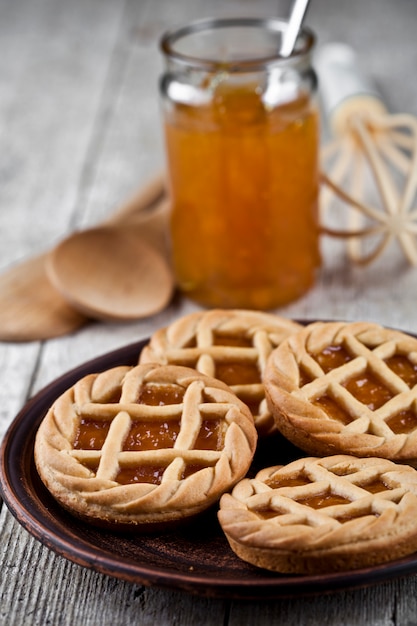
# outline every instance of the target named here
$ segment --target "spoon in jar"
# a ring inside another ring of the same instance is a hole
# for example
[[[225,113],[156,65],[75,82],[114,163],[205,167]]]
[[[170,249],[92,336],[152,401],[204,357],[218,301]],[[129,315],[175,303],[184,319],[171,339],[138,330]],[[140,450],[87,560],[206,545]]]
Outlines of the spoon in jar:
[[[278,65],[272,67],[269,75],[266,89],[262,97],[263,103],[267,109],[277,106],[280,102],[284,102],[294,99],[294,86],[286,81],[281,81],[282,74],[285,70],[279,62]],[[294,50],[297,38],[299,33],[309,4],[309,0],[295,0],[291,12],[286,29],[283,33],[279,53],[279,57],[286,58],[290,57]]]
[[[291,12],[287,27],[284,33],[280,51],[280,56],[285,57],[289,57],[292,53],[306,13],[309,4],[309,0],[295,0]]]

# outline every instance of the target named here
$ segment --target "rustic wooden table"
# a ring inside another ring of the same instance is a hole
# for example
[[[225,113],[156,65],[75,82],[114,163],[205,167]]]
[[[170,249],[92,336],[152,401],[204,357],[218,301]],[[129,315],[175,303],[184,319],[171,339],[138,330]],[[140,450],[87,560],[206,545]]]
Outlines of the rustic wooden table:
[[[233,15],[286,16],[289,3],[264,0],[204,0],[0,0],[0,270],[51,247],[72,229],[97,223],[164,165],[156,82],[162,65],[156,43],[163,30],[176,24],[199,17]],[[76,565],[50,551],[23,529],[0,501],[0,624],[82,624],[86,625],[147,624],[246,624],[313,625],[370,624],[395,626],[417,624],[417,576],[395,579],[361,589],[340,591],[334,594],[263,601],[237,601],[201,597],[173,590],[132,584]],[[307,20],[318,36],[320,45],[327,41],[343,41],[355,47],[367,72],[373,76],[390,110],[417,114],[416,45],[417,3],[413,0],[361,0],[339,1],[313,0]],[[417,333],[416,303],[417,270],[407,265],[399,248],[393,244],[381,259],[365,270],[349,266],[342,243],[323,241],[324,264],[316,287],[304,298],[279,312],[284,315],[305,319],[367,319]],[[151,318],[127,324],[92,323],[71,335],[42,342],[0,343],[0,438],[27,400],[57,376],[93,357],[148,336],[154,330],[196,307],[178,297],[165,311]]]

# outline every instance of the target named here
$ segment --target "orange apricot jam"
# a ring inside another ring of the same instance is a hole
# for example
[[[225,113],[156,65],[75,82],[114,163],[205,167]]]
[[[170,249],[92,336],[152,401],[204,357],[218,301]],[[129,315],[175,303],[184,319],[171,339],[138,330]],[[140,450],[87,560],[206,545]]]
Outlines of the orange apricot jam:
[[[319,353],[314,355],[313,356],[319,364],[325,373],[337,368],[348,362],[352,360],[352,358],[345,348],[341,345],[329,345]]]
[[[311,480],[307,477],[301,474],[293,476],[277,476],[267,480],[265,484],[272,489],[276,489],[284,487],[289,487],[304,486],[311,483]]]
[[[333,399],[333,398],[326,394],[324,394],[313,401],[313,404],[321,408],[331,418],[339,421],[344,425],[349,424],[353,420],[352,416]]]
[[[104,420],[99,420],[95,418],[90,418],[86,417],[81,419],[75,435],[73,446],[75,450],[81,449],[82,450],[101,450],[106,439],[110,426],[110,421]]]
[[[222,450],[224,443],[224,433],[221,427],[220,421],[215,419],[203,419],[200,430],[194,445],[194,449],[199,450]]]
[[[160,484],[164,472],[166,468],[152,465],[141,465],[134,467],[121,467],[115,479],[119,484],[147,483],[156,484]]]
[[[225,333],[213,332],[213,338],[212,336],[213,345],[227,346],[240,347],[245,347],[249,348],[253,347],[253,338],[243,335],[245,334],[235,335],[229,335]]]
[[[402,355],[395,355],[385,360],[386,363],[403,381],[407,383],[410,388],[414,387],[417,383],[417,365],[413,363],[406,357]]]
[[[257,85],[234,85],[220,81],[210,102],[198,105],[173,103],[165,115],[165,129],[172,200],[171,230],[174,268],[180,289],[190,298],[206,306],[238,307],[256,309],[271,309],[298,298],[314,284],[316,270],[320,264],[318,216],[318,149],[319,141],[318,114],[307,93],[271,109],[265,106]]]
[[[393,415],[386,420],[386,423],[393,432],[395,434],[407,434],[411,432],[417,428],[417,415],[414,410],[409,409],[405,409]]]
[[[376,410],[393,397],[393,393],[374,376],[371,371],[367,370],[363,374],[353,377],[344,383],[344,387],[358,400],[372,410]]]
[[[150,450],[164,448],[173,448],[176,439],[180,430],[180,424],[179,420],[165,421],[158,420],[150,421],[145,421],[133,420],[129,433],[124,442],[123,450],[128,451]]]
[[[299,378],[298,384],[300,388],[309,383],[312,382],[313,378],[301,365],[300,369]]]
[[[379,408],[393,397],[393,393],[384,385],[379,381],[375,375],[368,369],[362,374],[354,376],[343,383],[343,385],[353,397],[373,411]],[[323,409],[329,416],[345,425],[349,424],[353,420],[352,416],[331,397],[327,393],[313,400],[313,404]]]
[[[364,485],[361,485],[364,489],[371,493],[377,493],[388,490],[390,488],[384,481],[379,478],[377,478],[372,481]]]
[[[252,363],[226,362],[216,362],[216,370],[215,377],[230,386],[234,385],[261,384],[261,375],[256,362]]]
[[[328,491],[315,495],[310,496],[303,498],[297,499],[297,502],[308,506],[315,509],[319,509],[324,508],[329,506],[333,506],[343,504],[348,504],[352,501],[344,497],[334,493]]]
[[[171,404],[180,404],[183,400],[185,390],[179,386],[163,384],[165,385],[146,385],[141,388],[137,402],[139,403],[153,406]]]

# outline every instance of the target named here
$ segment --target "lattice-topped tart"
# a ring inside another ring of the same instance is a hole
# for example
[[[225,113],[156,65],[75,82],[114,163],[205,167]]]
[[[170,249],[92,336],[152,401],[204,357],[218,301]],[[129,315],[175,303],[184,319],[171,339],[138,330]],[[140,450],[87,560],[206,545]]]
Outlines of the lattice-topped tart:
[[[150,528],[157,524],[188,518],[209,507],[247,473],[255,450],[257,435],[252,416],[248,408],[221,382],[185,367],[144,364],[134,367],[116,367],[102,373],[89,375],[81,379],[55,402],[40,425],[35,442],[35,462],[42,481],[57,500],[71,512],[93,522],[119,526],[127,524]]]
[[[308,326],[282,343],[271,355],[265,370],[264,381],[266,396],[278,428],[291,442],[310,454],[321,456],[337,453],[353,454],[360,457],[376,456],[417,465],[417,339],[404,333],[366,322],[343,323],[335,322],[317,322]]]
[[[159,330],[153,334],[147,347],[141,353],[139,362],[154,362],[166,364],[177,364],[192,367],[205,374],[221,380],[231,387],[238,397],[249,406],[255,420],[255,424],[260,435],[269,434],[276,427],[266,403],[262,377],[267,360],[272,350],[278,346],[284,339],[303,328],[298,324],[290,320],[271,314],[256,311],[215,309],[207,311],[192,313],[177,320],[167,327]]]
[[[350,455],[336,455],[324,458],[302,458],[287,465],[267,468],[260,471],[254,479],[245,478],[236,485],[231,494],[223,495],[220,502],[219,520],[232,549],[240,558],[262,568],[285,573],[311,574],[335,572],[375,565],[408,555],[417,550],[417,471],[409,465],[399,465],[385,459],[373,458],[360,459]]]

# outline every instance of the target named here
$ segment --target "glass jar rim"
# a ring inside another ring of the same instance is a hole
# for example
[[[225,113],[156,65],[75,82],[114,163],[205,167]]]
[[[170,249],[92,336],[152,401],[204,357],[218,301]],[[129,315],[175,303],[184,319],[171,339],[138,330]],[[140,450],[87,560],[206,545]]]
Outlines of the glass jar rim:
[[[236,72],[244,72],[257,70],[269,65],[291,65],[308,57],[315,44],[316,38],[312,30],[306,27],[301,28],[294,51],[289,57],[281,56],[278,49],[276,53],[254,58],[245,58],[226,61],[195,55],[185,54],[175,49],[175,44],[183,38],[189,35],[221,28],[245,27],[252,28],[262,28],[270,32],[284,33],[288,25],[287,21],[273,18],[251,18],[239,17],[237,18],[209,18],[193,21],[165,32],[160,39],[160,49],[165,56],[181,64],[207,70],[214,70],[221,66],[226,66]]]

